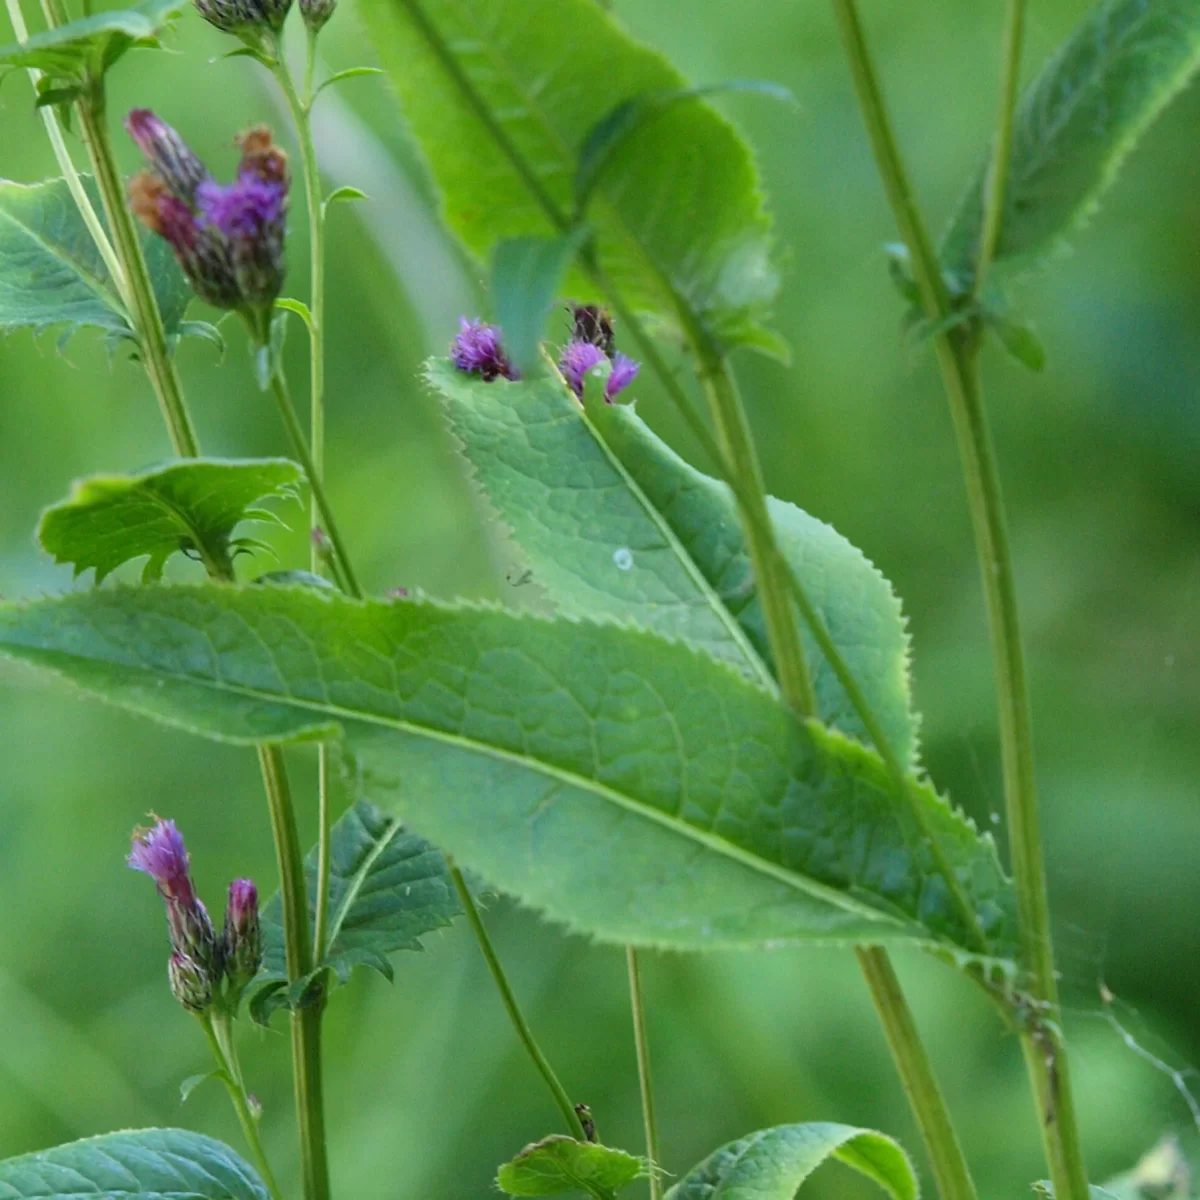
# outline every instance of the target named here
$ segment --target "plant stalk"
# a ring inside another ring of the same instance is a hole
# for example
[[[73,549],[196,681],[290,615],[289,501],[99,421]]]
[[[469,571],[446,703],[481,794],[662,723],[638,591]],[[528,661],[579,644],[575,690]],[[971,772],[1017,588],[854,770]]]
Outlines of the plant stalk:
[[[986,602],[996,677],[1006,808],[1021,930],[1022,952],[1037,1012],[1021,1037],[1037,1105],[1049,1164],[1058,1200],[1088,1200],[1089,1193],[1063,1038],[1054,1022],[1058,1001],[1042,846],[1038,823],[1033,761],[1031,717],[1013,571],[999,477],[978,379],[978,335],[952,326],[953,309],[932,244],[915,200],[878,83],[854,0],[833,0],[865,124],[884,184],[905,243],[926,316],[938,331],[933,338],[949,402],[962,462]],[[1019,47],[1019,32],[1010,30],[1010,41]],[[1002,185],[1000,171],[992,171]]]
[[[283,1200],[283,1195],[276,1180],[259,1135],[258,1122],[252,1111],[228,1019],[225,1015],[214,1018],[211,1013],[203,1013],[198,1017],[216,1059],[233,1106],[257,1167],[272,1200]]]
[[[913,1113],[929,1155],[939,1194],[943,1200],[977,1200],[977,1192],[947,1108],[892,964],[888,956],[880,948],[856,948],[856,955],[869,988]]]
[[[199,452],[198,439],[183,397],[182,386],[168,344],[167,337],[142,248],[115,161],[106,125],[104,86],[102,81],[95,81],[89,94],[77,102],[77,112],[118,256],[125,269],[131,311],[138,337],[143,363],[156,392],[175,452],[181,457],[196,457]]]
[[[446,861],[455,888],[518,1038],[550,1091],[572,1137],[579,1141],[587,1140],[580,1117],[568,1095],[541,1050],[521,1010],[483,922],[478,907],[462,874],[448,855]]]
[[[662,1200],[662,1176],[659,1169],[661,1165],[648,1038],[638,953],[634,947],[626,946],[626,957],[634,1032],[647,1155],[651,1164],[649,1183],[651,1200]]]

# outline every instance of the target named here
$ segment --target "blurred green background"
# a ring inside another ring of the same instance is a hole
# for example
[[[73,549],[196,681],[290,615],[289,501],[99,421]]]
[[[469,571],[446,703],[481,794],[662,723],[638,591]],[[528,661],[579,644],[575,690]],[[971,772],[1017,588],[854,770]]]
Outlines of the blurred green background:
[[[1098,1003],[1100,980],[1140,1015],[1120,1010],[1130,1030],[1177,1068],[1200,1060],[1200,736],[1200,89],[1190,89],[1145,140],[1073,253],[1019,291],[1051,353],[1040,377],[989,351],[985,373],[1008,496],[1032,670],[1045,831],[1089,1156],[1097,1180],[1127,1165],[1165,1129],[1197,1140],[1187,1108],[1169,1080],[1123,1044]],[[934,778],[986,828],[1001,807],[990,669],[970,534],[946,409],[928,350],[904,342],[880,247],[894,235],[859,122],[828,10],[792,0],[616,0],[616,15],[699,82],[746,75],[784,82],[800,100],[796,111],[748,96],[720,101],[757,144],[789,263],[777,321],[795,349],[792,368],[749,356],[739,365],[772,490],[832,522],[893,579],[910,613],[926,761]],[[122,866],[130,828],[151,809],[180,822],[211,905],[233,875],[252,874],[270,891],[275,867],[253,756],[140,724],[5,667],[0,679],[0,1157],[120,1126],[186,1123],[241,1145],[223,1094],[209,1085],[180,1110],[178,1082],[207,1067],[202,1035],[166,992],[164,924],[150,886]],[[417,586],[437,595],[503,595],[506,565],[490,542],[415,373],[423,357],[444,350],[457,315],[487,310],[478,275],[437,228],[432,200],[394,102],[377,80],[344,85],[317,130],[333,180],[363,186],[371,204],[334,210],[330,315],[330,491],[370,587]],[[496,1162],[557,1125],[555,1112],[514,1042],[470,936],[457,927],[397,961],[394,987],[373,974],[338,994],[328,1021],[328,1112],[339,1196],[487,1197]],[[920,1147],[852,956],[832,952],[650,957],[646,975],[666,1166],[677,1174],[720,1143],[768,1124],[821,1118],[876,1126]],[[169,454],[152,395],[140,371],[85,333],[56,355],[53,337],[11,336],[0,349],[0,591],[10,598],[77,586],[30,541],[39,512],[81,474],[142,467]],[[932,0],[865,9],[920,196],[939,225],[981,154],[995,107],[1001,0]],[[501,901],[488,917],[539,1036],[573,1094],[591,1103],[604,1141],[640,1149],[640,1117],[622,960]],[[1020,1197],[1044,1171],[1017,1048],[974,989],[928,959],[899,957],[985,1197]],[[113,122],[134,104],[157,108],[219,172],[232,169],[236,129],[278,115],[261,71],[190,13],[167,55],[132,55],[112,78]],[[182,368],[207,452],[280,453],[277,419],[253,387],[239,330],[223,363],[199,342],[182,348]],[[286,1036],[245,1031],[245,1056],[280,1173],[295,1186]],[[55,172],[22,78],[0,89],[0,176],[29,182]],[[1032,4],[1029,63],[1039,62],[1086,9],[1082,0]],[[370,60],[370,48],[347,0],[322,42],[333,68]],[[642,412],[684,451],[691,450],[651,380],[639,382]],[[870,1195],[841,1168],[827,1168],[806,1197]],[[292,288],[304,295],[304,231],[297,201],[291,244]],[[284,547],[291,564],[306,553],[300,528]],[[303,347],[293,334],[292,372],[303,379]]]

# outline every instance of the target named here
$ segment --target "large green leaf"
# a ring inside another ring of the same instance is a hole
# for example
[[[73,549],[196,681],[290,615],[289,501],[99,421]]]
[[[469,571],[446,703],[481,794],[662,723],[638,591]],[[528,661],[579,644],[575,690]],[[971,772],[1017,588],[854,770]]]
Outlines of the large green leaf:
[[[667,1192],[666,1200],[791,1200],[810,1175],[827,1160],[841,1161],[874,1181],[895,1200],[917,1200],[920,1187],[906,1154],[895,1141],[877,1132],[831,1123],[810,1123],[770,1128],[726,1145],[709,1156]]]
[[[155,46],[163,29],[187,7],[187,0],[146,0],[127,10],[111,10],[80,18],[33,35],[27,41],[0,48],[0,67],[20,67],[41,70],[54,79],[83,84],[90,79],[97,79],[132,47]]]
[[[247,540],[231,537],[236,526],[247,520],[277,520],[272,513],[252,506],[268,497],[294,499],[303,474],[298,466],[287,459],[226,460],[193,458],[133,475],[89,477],[74,484],[69,498],[43,512],[38,532],[39,543],[61,563],[73,563],[77,575],[93,567],[97,583],[124,562],[148,555],[142,579],[157,581],[169,556],[183,550],[208,562],[220,562]]]
[[[359,801],[334,824],[331,835],[328,948],[320,967],[333,969],[344,983],[355,965],[367,965],[392,978],[389,955],[400,950],[421,950],[423,935],[448,925],[463,912],[441,852],[404,828],[400,821],[367,801]],[[286,978],[280,898],[276,895],[265,905],[262,914],[265,944],[264,969],[268,978]],[[313,898],[318,854],[315,847],[305,862]]]
[[[537,200],[487,128],[472,99],[506,135],[558,210],[571,215],[579,157],[594,130],[626,102],[650,95],[677,94],[685,81],[661,56],[632,41],[595,0],[370,0],[362,7],[377,49],[439,188],[448,225],[478,259],[485,261],[504,238],[558,236]],[[728,346],[743,342],[778,346],[762,325],[778,286],[770,229],[751,152],[729,123],[703,101],[664,106],[654,120],[641,123],[608,154],[588,212],[601,264],[632,306],[675,323],[681,306]],[[595,290],[577,274],[568,283],[578,295]]]
[[[1109,0],[1096,6],[1043,68],[1024,95],[1017,114],[1008,188],[996,264],[1019,266],[1039,257],[1090,212],[1140,135],[1200,65],[1200,6],[1193,0]],[[982,219],[982,197],[988,166],[982,164],[945,237],[942,262],[965,290],[972,284]]]
[[[559,379],[486,383],[439,361],[431,364],[427,376],[442,398],[444,414],[477,482],[551,601],[571,612],[627,620],[691,642],[772,687],[769,643],[736,506],[727,487],[691,468],[657,437],[628,405],[589,404],[586,412]],[[911,709],[908,674],[908,638],[900,605],[887,581],[860,552],[827,525],[790,504],[772,498],[770,508],[782,551],[809,593],[903,764],[916,762],[916,718]],[[806,630],[806,641],[822,720],[859,740],[870,740],[843,689]]]
[[[247,743],[342,735],[373,796],[489,881],[571,926],[612,942],[691,948],[802,942],[907,941],[954,952],[970,943],[911,806],[916,804],[976,909],[991,954],[1008,960],[1014,951],[1013,897],[991,845],[927,786],[914,780],[906,803],[897,794],[877,754],[815,723],[801,724],[776,699],[703,653],[638,629],[412,602],[362,603],[310,588],[209,586],[103,589],[0,608],[0,653],[41,665],[114,703],[207,736]]]
[[[554,1135],[526,1147],[509,1162],[500,1167],[496,1182],[500,1190],[517,1197],[541,1197],[583,1192],[600,1200],[605,1200],[621,1188],[648,1174],[651,1168],[645,1159],[633,1156],[624,1151],[591,1142],[581,1142],[566,1136]]]
[[[267,1200],[268,1192],[253,1169],[226,1145],[197,1133],[171,1128],[118,1132],[90,1138],[0,1162],[0,1197],[4,1200],[75,1200],[84,1195],[109,1200],[256,1200]]]
[[[132,328],[118,293],[64,180],[57,179],[31,186],[0,179],[0,331],[65,326],[67,334],[83,326],[97,327],[119,337],[133,337]],[[152,281],[169,337],[177,335],[192,294],[165,240],[142,234]],[[84,177],[84,186],[99,212],[99,197],[91,177]]]

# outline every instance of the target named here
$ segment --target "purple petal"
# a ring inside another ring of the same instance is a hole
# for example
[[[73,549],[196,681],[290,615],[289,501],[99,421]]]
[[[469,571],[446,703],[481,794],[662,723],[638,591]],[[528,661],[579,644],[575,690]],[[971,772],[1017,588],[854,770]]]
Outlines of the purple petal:
[[[616,352],[613,358],[612,370],[605,391],[606,398],[611,404],[618,394],[631,384],[640,372],[640,364],[620,352]]]
[[[478,320],[470,321],[463,317],[460,321],[460,330],[451,346],[451,359],[457,368],[468,373],[481,375],[484,380],[489,382],[501,376],[510,380],[519,379],[519,373],[509,361],[503,350],[499,330]]]
[[[173,821],[158,821],[153,828],[136,832],[127,862],[131,868],[149,874],[154,880],[163,896],[187,905],[197,903],[189,872],[189,857],[182,834],[178,831]]]
[[[587,373],[607,360],[602,349],[593,343],[581,341],[570,341],[563,349],[559,364],[559,369],[578,398],[582,398],[584,389],[584,380]]]

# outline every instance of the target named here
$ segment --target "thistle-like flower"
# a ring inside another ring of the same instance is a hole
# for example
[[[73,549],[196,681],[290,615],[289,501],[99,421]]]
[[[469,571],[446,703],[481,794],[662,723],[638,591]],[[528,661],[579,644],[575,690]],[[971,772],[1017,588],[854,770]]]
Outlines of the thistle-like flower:
[[[276,35],[280,32],[291,6],[292,0],[195,0],[195,6],[202,18],[223,32],[230,33],[241,37],[251,46],[261,45],[261,34],[266,31]]]
[[[212,1003],[214,992],[212,977],[197,962],[177,951],[171,954],[168,964],[168,978],[172,993],[182,1006],[195,1013],[204,1013]]]
[[[460,319],[460,331],[451,345],[451,358],[455,366],[465,372],[479,375],[486,381],[492,381],[501,376],[510,380],[519,379],[519,373],[503,352],[499,329],[479,321],[468,321],[465,317]]]
[[[308,29],[314,34],[320,31],[333,15],[337,5],[336,0],[299,0],[299,7],[304,22]]]
[[[230,994],[237,995],[256,975],[262,962],[263,944],[259,915],[257,889],[250,879],[236,879],[230,886],[223,932],[223,956]]]
[[[285,152],[274,145],[268,128],[257,126],[237,138],[242,155],[236,180],[227,186],[217,183],[174,130],[149,110],[134,110],[125,125],[149,161],[150,169],[135,176],[129,186],[131,208],[148,228],[168,241],[196,294],[216,307],[239,311],[246,318],[258,342],[265,340],[272,306],[281,289],[285,275],[284,243],[289,177]]]
[[[151,876],[165,904],[173,954],[189,961],[208,978],[209,993],[221,974],[221,949],[207,911],[197,895],[190,876],[190,860],[183,838],[172,821],[159,820],[152,829],[135,831],[132,847],[127,862],[130,867]]]
[[[582,398],[586,375],[599,365],[604,363],[608,357],[600,346],[592,342],[571,340],[563,349],[558,367],[577,397]],[[612,369],[605,387],[605,398],[608,403],[613,403],[618,394],[630,384],[640,371],[640,365],[620,352],[614,352],[611,358]]]

